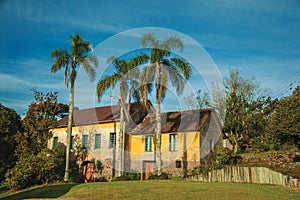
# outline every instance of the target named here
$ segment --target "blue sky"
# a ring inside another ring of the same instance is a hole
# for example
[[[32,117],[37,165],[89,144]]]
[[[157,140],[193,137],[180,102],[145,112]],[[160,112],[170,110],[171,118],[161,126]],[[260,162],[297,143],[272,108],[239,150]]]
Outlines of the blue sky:
[[[59,91],[59,102],[68,103],[68,91],[63,84],[63,76],[62,72],[52,75],[49,71],[52,62],[50,58],[50,51],[57,48],[69,48],[69,36],[79,33],[96,47],[115,35],[132,29],[144,27],[158,27],[170,29],[184,34],[199,43],[209,55],[214,62],[222,77],[228,76],[228,68],[238,69],[244,78],[252,76],[261,84],[261,90],[265,90],[273,97],[279,97],[286,94],[290,83],[299,84],[300,76],[300,1],[292,0],[281,1],[277,0],[252,1],[226,0],[198,1],[191,0],[179,1],[148,1],[144,0],[128,1],[115,0],[85,1],[4,0],[0,2],[0,21],[1,25],[0,36],[0,102],[6,106],[13,108],[21,115],[26,112],[28,106],[33,99],[30,88],[35,87],[43,92],[54,91]],[[76,87],[75,105],[81,108],[103,105],[110,102],[97,103],[95,95],[95,83],[90,84],[83,73],[79,71],[80,75],[77,80]],[[118,50],[108,46],[100,59],[100,68],[108,54],[116,55]],[[199,85],[194,77],[191,83],[195,90]],[[120,46],[126,47],[125,40]],[[168,109],[168,102],[165,107]]]

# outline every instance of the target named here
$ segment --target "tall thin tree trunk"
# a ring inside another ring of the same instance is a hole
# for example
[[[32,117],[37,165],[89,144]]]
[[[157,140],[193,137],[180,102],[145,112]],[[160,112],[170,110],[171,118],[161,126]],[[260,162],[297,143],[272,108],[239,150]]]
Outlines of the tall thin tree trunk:
[[[162,170],[161,153],[161,121],[160,110],[161,92],[160,78],[161,80],[160,71],[160,67],[158,61],[156,64],[156,162],[157,174],[160,175],[162,174]]]
[[[64,180],[66,183],[69,179],[69,168],[70,150],[71,139],[72,131],[73,114],[74,102],[74,80],[71,80],[70,98],[69,106],[68,121],[67,136],[66,153],[66,162],[65,173]]]
[[[123,136],[124,130],[124,106],[122,102],[122,100],[120,100],[120,122],[119,139],[119,157],[118,176],[122,176],[123,172],[122,166],[123,160],[123,140],[124,134]]]

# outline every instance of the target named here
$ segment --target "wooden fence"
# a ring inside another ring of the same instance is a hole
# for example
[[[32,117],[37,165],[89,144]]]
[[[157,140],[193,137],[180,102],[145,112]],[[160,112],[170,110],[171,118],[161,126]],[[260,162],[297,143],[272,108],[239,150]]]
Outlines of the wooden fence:
[[[248,183],[269,184],[280,185],[290,187],[299,187],[300,183],[299,180],[269,169],[265,167],[228,167],[223,169],[217,170],[212,170],[212,171],[197,175],[192,175],[187,177],[186,180],[196,181],[209,182],[243,182]]]

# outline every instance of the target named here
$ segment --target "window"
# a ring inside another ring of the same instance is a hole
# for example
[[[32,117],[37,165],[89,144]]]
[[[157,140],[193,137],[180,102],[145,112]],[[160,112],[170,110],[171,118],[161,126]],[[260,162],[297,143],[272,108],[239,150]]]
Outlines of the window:
[[[145,151],[148,152],[152,152],[153,150],[153,136],[146,136],[145,139]]]
[[[116,133],[110,133],[109,144],[109,148],[114,148],[116,144]]]
[[[71,140],[70,149],[73,149],[74,143],[74,136],[71,136]]]
[[[95,149],[100,149],[101,145],[101,134],[95,134]]]
[[[169,150],[172,151],[177,151],[178,149],[178,135],[176,134],[170,134],[169,139]]]
[[[82,135],[82,148],[88,148],[88,135]]]
[[[54,137],[53,140],[53,148],[54,150],[58,148],[58,137]]]
[[[176,168],[181,168],[181,161],[180,160],[176,160]]]

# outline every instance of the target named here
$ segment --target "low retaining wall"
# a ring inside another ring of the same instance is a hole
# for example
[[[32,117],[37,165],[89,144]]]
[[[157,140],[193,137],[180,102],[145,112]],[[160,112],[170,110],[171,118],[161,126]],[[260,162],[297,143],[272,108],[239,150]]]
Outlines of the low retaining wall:
[[[196,181],[209,182],[241,182],[250,183],[269,184],[280,185],[290,187],[299,187],[300,183],[299,180],[269,169],[265,167],[228,167],[223,169],[217,170],[212,170],[212,171],[197,175],[192,175],[187,177],[186,180]]]

